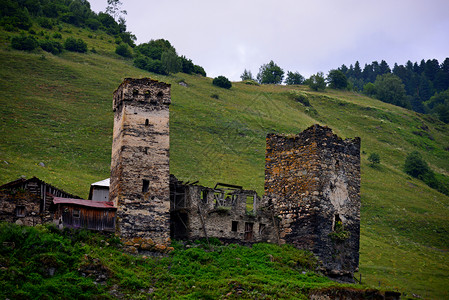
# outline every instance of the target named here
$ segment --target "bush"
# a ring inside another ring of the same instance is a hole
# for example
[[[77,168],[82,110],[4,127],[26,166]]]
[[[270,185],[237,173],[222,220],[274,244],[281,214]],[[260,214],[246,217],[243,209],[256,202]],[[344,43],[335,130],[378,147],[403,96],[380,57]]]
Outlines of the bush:
[[[63,49],[63,47],[61,43],[56,41],[45,40],[40,43],[41,48],[45,51],[48,52],[50,52],[55,55],[61,53]]]
[[[62,39],[62,35],[59,33],[57,32],[53,34],[52,37],[58,39]]]
[[[12,48],[19,50],[23,50],[30,51],[36,49],[39,45],[39,44],[35,37],[22,35],[20,36],[16,36],[12,38],[11,43]]]
[[[66,39],[64,43],[64,48],[69,51],[84,53],[87,52],[87,44],[81,39],[76,39],[72,37],[70,37]]]
[[[213,82],[213,85],[224,88],[229,89],[232,87],[232,83],[225,77],[223,76],[219,76],[215,78],[214,77],[212,84]]]
[[[42,27],[47,29],[51,29],[53,28],[53,24],[51,20],[47,18],[42,17],[38,19],[38,24]]]
[[[375,167],[378,164],[380,164],[380,158],[379,154],[375,153],[371,153],[368,158],[368,161],[370,161],[370,165],[371,167]]]
[[[126,58],[130,58],[132,57],[132,53],[130,47],[126,44],[120,43],[116,48],[115,53],[121,56]]]
[[[420,179],[422,179],[424,175],[430,172],[432,172],[431,171],[428,165],[424,160],[419,152],[415,151],[414,151],[407,155],[405,162],[404,167],[405,172],[413,177]]]
[[[206,73],[203,67],[202,67],[198,65],[194,65],[194,68],[193,73],[198,74],[204,77],[206,77],[207,74]]]
[[[90,18],[86,20],[86,24],[90,29],[95,30],[96,30],[102,25],[101,22],[96,19],[92,18]]]

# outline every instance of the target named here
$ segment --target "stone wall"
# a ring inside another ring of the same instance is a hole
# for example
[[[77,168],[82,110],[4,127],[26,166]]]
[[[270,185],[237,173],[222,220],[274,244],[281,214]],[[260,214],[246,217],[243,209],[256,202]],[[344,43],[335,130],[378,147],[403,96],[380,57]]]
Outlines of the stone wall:
[[[240,189],[212,188],[196,185],[182,184],[172,177],[171,184],[171,222],[172,236],[176,239],[194,239],[215,237],[224,241],[242,243],[267,242],[277,242],[276,233],[273,226],[274,216],[269,208],[267,203],[261,202],[255,191]]]
[[[0,191],[0,221],[4,221],[21,225],[32,226],[43,223],[43,216],[40,212],[41,200],[39,196],[33,193],[26,191],[20,191],[12,192],[3,190],[5,191]]]
[[[126,78],[114,93],[113,109],[114,115],[113,143],[112,148],[110,193],[109,198],[117,208],[117,231],[124,239],[135,237],[150,238],[159,243],[168,243],[170,231],[169,222],[169,106],[171,102],[170,85],[147,78],[139,79]]]
[[[287,136],[271,134],[267,135],[265,179],[265,194],[273,203],[275,207],[275,213],[280,219],[279,232],[281,243],[289,243],[297,247],[313,251],[323,261],[323,269],[328,275],[338,277],[344,280],[352,281],[352,274],[358,269],[359,255],[360,213],[360,138],[344,140],[333,134],[331,128],[314,125],[297,135],[293,136]]]

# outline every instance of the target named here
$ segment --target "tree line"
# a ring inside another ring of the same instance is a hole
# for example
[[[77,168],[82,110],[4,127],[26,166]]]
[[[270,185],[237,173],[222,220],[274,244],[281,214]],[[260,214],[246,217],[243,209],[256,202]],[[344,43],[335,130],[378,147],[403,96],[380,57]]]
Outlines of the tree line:
[[[284,83],[288,85],[299,84],[307,84],[312,89],[318,91],[323,90],[327,87],[334,89],[343,89],[360,92],[388,103],[414,110],[420,113],[427,113],[435,116],[445,123],[449,123],[449,57],[440,64],[437,59],[422,60],[420,63],[408,61],[405,65],[394,64],[393,70],[384,59],[380,62],[375,61],[370,64],[365,64],[363,71],[358,61],[348,67],[344,65],[336,69],[330,70],[326,77],[322,71],[315,74],[306,79],[298,72],[288,71],[284,81],[284,70],[272,61],[261,66],[255,79],[251,72],[245,69],[241,76],[242,81],[253,81],[262,84],[279,84]]]

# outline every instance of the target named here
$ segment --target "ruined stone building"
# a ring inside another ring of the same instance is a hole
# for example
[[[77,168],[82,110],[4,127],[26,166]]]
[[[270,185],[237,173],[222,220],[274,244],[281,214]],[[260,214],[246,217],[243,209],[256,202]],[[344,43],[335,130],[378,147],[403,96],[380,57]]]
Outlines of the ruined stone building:
[[[279,219],[279,233],[281,243],[289,243],[298,248],[307,249],[315,253],[322,261],[326,272],[330,275],[352,279],[352,274],[358,268],[359,258],[360,212],[360,138],[343,140],[334,134],[330,128],[314,125],[295,136],[286,136],[271,134],[267,135],[265,174],[265,197],[272,201],[276,215]]]
[[[29,179],[20,178],[0,186],[0,221],[5,221],[22,225],[32,226],[52,221],[53,217],[52,212],[53,199],[56,197],[79,198],[41,180],[35,177]]]
[[[117,208],[117,231],[124,238],[138,237],[151,239],[159,243],[166,243],[169,237],[179,239],[191,239],[215,237],[223,240],[243,243],[262,242],[288,243],[300,248],[311,250],[322,260],[324,270],[330,275],[349,280],[358,267],[358,259],[360,224],[360,138],[342,140],[327,127],[315,125],[294,136],[267,134],[265,178],[265,195],[261,198],[254,192],[230,184],[219,184],[212,188],[182,182],[169,175],[169,125],[170,85],[146,78],[142,79],[127,78],[114,93],[113,109],[115,113],[112,153],[110,191],[109,197]]]
[[[342,140],[327,127],[313,125],[297,135],[267,134],[266,139],[265,178],[265,194],[261,197],[255,192],[236,185],[219,183],[212,188],[180,181],[169,172],[169,106],[171,102],[170,85],[147,78],[139,79],[126,78],[113,94],[114,121],[110,181],[106,179],[92,184],[88,200],[79,199],[67,193],[50,196],[44,182],[27,181],[28,186],[36,185],[36,197],[28,202],[37,212],[44,211],[46,206],[53,204],[54,217],[68,227],[83,227],[96,230],[115,231],[126,242],[136,238],[160,245],[167,245],[171,239],[219,238],[223,241],[242,243],[267,242],[292,245],[312,251],[322,262],[323,270],[329,275],[350,281],[358,267],[360,226],[360,138]],[[3,212],[9,209],[9,215],[0,211],[0,219],[14,221],[24,214],[24,204],[2,199]],[[8,216],[15,213],[15,217]]]

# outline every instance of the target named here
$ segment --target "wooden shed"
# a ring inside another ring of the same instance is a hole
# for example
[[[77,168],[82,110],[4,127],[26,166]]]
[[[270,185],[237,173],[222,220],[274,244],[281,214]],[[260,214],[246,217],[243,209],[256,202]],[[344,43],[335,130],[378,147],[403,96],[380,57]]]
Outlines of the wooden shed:
[[[64,227],[75,228],[83,228],[93,230],[115,232],[116,207],[114,207],[112,202],[96,201],[77,199],[55,197],[53,203],[57,206],[55,218],[61,220]]]

